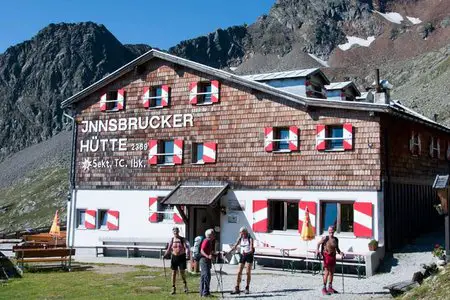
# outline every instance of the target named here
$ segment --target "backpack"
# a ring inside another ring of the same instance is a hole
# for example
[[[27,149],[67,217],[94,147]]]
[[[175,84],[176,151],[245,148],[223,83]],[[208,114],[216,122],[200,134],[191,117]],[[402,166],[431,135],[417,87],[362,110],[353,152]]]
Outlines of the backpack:
[[[202,236],[197,236],[194,240],[193,252],[193,256],[195,260],[200,260],[201,256],[201,247],[202,243],[205,238]]]

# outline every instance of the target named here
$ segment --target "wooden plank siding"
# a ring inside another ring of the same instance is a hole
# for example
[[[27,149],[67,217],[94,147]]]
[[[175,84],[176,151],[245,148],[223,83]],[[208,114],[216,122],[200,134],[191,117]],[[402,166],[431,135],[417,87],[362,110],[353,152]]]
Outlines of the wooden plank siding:
[[[153,59],[138,68],[139,72],[131,72],[79,102],[77,109],[78,132],[76,166],[77,188],[101,188],[134,189],[152,188],[165,189],[173,187],[179,182],[191,179],[228,181],[234,188],[245,187],[263,189],[312,189],[379,190],[381,169],[380,156],[380,133],[378,116],[370,116],[368,112],[326,108],[309,111],[298,104],[276,98],[230,82],[221,81],[220,103],[206,106],[194,106],[189,103],[188,83],[216,79],[210,76],[162,60]],[[89,140],[94,136],[101,138],[128,137],[128,143],[145,142],[151,139],[184,139],[183,164],[175,166],[148,166],[143,169],[121,168],[81,170],[80,165],[85,158],[137,158],[147,159],[148,151],[79,153],[80,140]],[[81,121],[90,120],[174,114],[193,114],[195,126],[183,128],[165,128],[115,132],[81,133]],[[354,150],[342,152],[320,152],[315,149],[316,124],[330,125],[352,123]],[[264,151],[264,127],[299,126],[299,151],[290,153],[268,153]],[[143,86],[167,84],[171,87],[170,108],[148,110],[143,107],[141,99]],[[217,163],[208,165],[191,165],[192,142],[217,142]],[[126,92],[125,109],[119,112],[100,112],[99,101],[102,92],[124,88]]]

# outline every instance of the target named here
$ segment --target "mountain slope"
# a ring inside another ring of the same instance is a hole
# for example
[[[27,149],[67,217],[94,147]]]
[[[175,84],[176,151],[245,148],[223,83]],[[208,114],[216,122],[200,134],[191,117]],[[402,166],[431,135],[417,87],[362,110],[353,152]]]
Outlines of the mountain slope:
[[[89,22],[76,24],[51,24],[42,30],[30,40],[9,48],[0,57],[0,161],[6,156],[33,144],[43,141],[61,131],[63,126],[62,113],[60,106],[61,101],[113,71],[149,49],[149,46],[123,46],[104,26]]]

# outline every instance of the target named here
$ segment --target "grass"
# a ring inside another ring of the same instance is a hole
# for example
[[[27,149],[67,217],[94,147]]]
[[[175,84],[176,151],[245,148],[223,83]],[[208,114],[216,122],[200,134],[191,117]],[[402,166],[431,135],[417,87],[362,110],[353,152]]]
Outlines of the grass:
[[[427,278],[422,285],[412,290],[401,297],[401,299],[449,299],[450,295],[450,266],[446,266],[444,270],[438,273],[437,275]]]
[[[7,188],[0,189],[0,207],[6,207],[0,214],[0,232],[7,232],[43,226],[50,226],[56,210],[60,209],[60,216],[61,220],[65,220],[65,210],[67,198],[68,186],[68,169],[61,167],[53,167],[35,171],[19,182]]]
[[[66,272],[62,271],[44,272],[25,272],[23,279],[13,279],[4,284],[0,289],[0,299],[173,299],[174,297],[169,294],[171,290],[170,277],[170,270],[167,270],[167,282],[165,279],[163,270],[159,268],[151,268],[143,266],[133,267],[126,272],[111,272],[104,274],[101,272],[102,268],[107,268],[111,267],[110,265],[100,266],[96,265],[94,269],[79,271]],[[199,299],[198,291],[200,277],[187,275],[187,279],[190,290],[190,294],[184,294],[183,292],[181,279],[177,278],[177,299]]]

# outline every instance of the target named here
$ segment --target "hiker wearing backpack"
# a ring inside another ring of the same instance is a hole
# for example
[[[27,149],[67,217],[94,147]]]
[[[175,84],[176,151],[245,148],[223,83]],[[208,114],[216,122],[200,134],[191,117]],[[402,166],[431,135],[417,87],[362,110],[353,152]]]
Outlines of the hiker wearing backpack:
[[[336,263],[336,253],[339,253],[344,258],[344,253],[340,251],[339,247],[339,243],[338,239],[334,235],[335,229],[333,226],[329,226],[328,231],[328,236],[322,238],[318,243],[316,251],[316,255],[321,254],[323,258],[324,268],[323,282],[323,286],[322,291],[323,295],[329,295],[334,293],[338,293],[332,286],[335,269]],[[327,280],[329,285],[327,290]],[[321,249],[319,253],[319,246]]]
[[[171,257],[172,281],[172,289],[171,293],[172,295],[176,293],[176,285],[175,287],[176,279],[176,275],[179,268],[184,285],[184,292],[188,294],[188,288],[186,280],[185,272],[187,263],[187,259],[189,256],[189,244],[185,238],[179,235],[179,228],[174,226],[173,230],[173,236],[169,242],[168,247],[165,253],[164,257],[166,258]]]
[[[254,242],[252,237],[248,234],[248,230],[245,226],[240,228],[239,237],[234,245],[230,250],[230,252],[234,251],[238,246],[240,249],[240,255],[239,266],[235,288],[230,294],[240,294],[240,284],[242,277],[242,273],[245,265],[246,270],[247,278],[245,290],[245,294],[249,294],[249,289],[251,278],[251,268],[254,258]]]
[[[197,236],[194,240],[194,245],[192,249],[192,261],[191,259],[192,265],[192,270],[196,273],[200,272],[199,271],[199,267],[201,256],[201,245],[204,239],[204,237],[202,236]]]
[[[211,295],[210,290],[211,272],[212,260],[215,254],[214,251],[214,245],[215,235],[213,229],[208,229],[205,233],[205,237],[206,237],[203,241],[201,245],[200,251],[201,255],[200,262],[201,275],[200,288],[200,297],[207,297]]]

